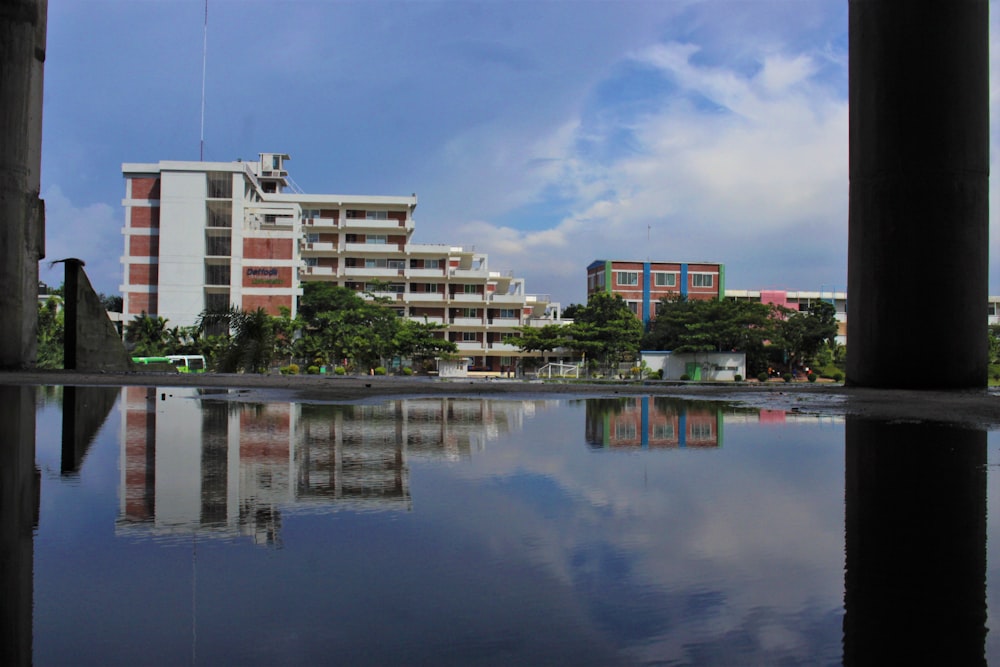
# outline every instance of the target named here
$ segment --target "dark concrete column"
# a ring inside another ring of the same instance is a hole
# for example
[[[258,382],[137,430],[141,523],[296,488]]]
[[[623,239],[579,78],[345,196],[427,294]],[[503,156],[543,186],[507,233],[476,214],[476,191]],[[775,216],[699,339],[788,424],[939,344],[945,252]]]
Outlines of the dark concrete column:
[[[0,665],[32,665],[33,554],[33,532],[38,523],[39,487],[38,473],[35,467],[35,387],[0,387],[0,422],[3,426],[0,432],[0,592]]]
[[[46,37],[47,0],[4,0],[0,5],[0,151],[0,286],[0,368],[34,367],[37,349],[37,304],[38,262],[44,255],[44,208],[39,196],[40,187],[42,95]]]
[[[925,424],[888,423],[848,416],[845,430],[846,446],[845,538],[846,542],[844,645],[843,664],[849,667],[897,665],[985,665],[987,536],[987,437],[984,431]]]
[[[988,173],[989,169],[988,0],[850,0],[850,171],[847,382],[851,385],[908,388],[984,388],[987,379],[986,318],[988,263]]]

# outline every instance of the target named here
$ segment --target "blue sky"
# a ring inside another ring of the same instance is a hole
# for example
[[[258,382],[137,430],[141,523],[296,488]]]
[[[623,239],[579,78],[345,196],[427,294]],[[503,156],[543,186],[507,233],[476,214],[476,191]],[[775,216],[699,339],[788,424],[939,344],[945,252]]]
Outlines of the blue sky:
[[[585,267],[596,258],[724,262],[729,289],[845,289],[846,283],[847,203],[847,4],[844,0],[472,1],[209,0],[204,154],[207,160],[254,159],[259,152],[288,152],[290,177],[306,192],[419,196],[415,242],[465,244],[489,255],[489,269],[526,277],[528,293],[549,295],[564,305],[585,301]],[[123,162],[199,159],[204,0],[50,0],[43,128],[42,194],[47,204],[47,258],[81,257],[97,290],[116,294],[121,281]],[[42,279],[58,285],[62,274],[42,261]],[[1000,265],[991,269],[990,294],[1000,293]]]

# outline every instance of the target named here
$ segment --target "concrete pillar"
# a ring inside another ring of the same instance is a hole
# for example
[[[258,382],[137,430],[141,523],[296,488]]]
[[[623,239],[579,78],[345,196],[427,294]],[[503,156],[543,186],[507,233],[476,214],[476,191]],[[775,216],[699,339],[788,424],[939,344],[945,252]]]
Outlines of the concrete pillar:
[[[897,665],[986,665],[987,608],[986,587],[987,557],[987,437],[985,431],[921,424],[888,423],[848,416],[845,431],[846,444],[845,525],[846,549],[843,664],[849,667]]]
[[[43,75],[46,43],[47,0],[4,0],[0,5],[0,144],[0,286],[0,368],[21,368],[34,366],[37,348],[37,300],[38,262],[44,255],[44,208],[40,197],[41,133]]]
[[[987,380],[986,316],[988,264],[988,173],[989,169],[988,0],[849,0],[850,59],[850,185],[848,281],[849,287],[847,384],[895,388],[984,388]]]
[[[0,422],[3,426],[0,436],[0,588],[0,665],[32,665],[33,589],[33,533],[38,523],[40,482],[35,463],[35,387],[0,387]]]

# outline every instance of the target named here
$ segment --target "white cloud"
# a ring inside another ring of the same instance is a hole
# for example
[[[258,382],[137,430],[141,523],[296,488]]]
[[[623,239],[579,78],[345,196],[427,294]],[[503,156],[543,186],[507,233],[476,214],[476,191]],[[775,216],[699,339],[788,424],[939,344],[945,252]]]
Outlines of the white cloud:
[[[807,253],[831,268],[826,283],[843,280],[846,263],[848,177],[848,104],[829,85],[817,80],[815,62],[809,54],[760,53],[761,67],[752,73],[694,63],[695,45],[666,43],[633,55],[634,60],[657,67],[678,89],[651,112],[601,128],[588,127],[574,119],[561,125],[549,138],[535,141],[549,158],[544,168],[532,173],[532,192],[514,192],[525,203],[553,190],[571,198],[569,214],[546,230],[518,229],[481,220],[459,227],[494,257],[516,262],[517,272],[540,277],[529,281],[529,291],[563,285],[572,292],[562,300],[583,301],[584,269],[594,259],[712,260],[734,265],[727,284],[746,287],[776,280],[759,269],[748,275],[747,267],[781,264],[783,258]],[[613,141],[610,133],[627,132],[638,148],[606,165],[576,149],[581,135],[605,132],[600,141]],[[813,285],[785,285],[807,289]]]
[[[64,281],[64,270],[61,264],[50,266],[52,261],[73,257],[83,260],[88,277],[97,292],[117,294],[121,278],[120,256],[124,253],[121,232],[120,210],[103,203],[78,205],[68,199],[58,185],[52,185],[45,190],[42,196],[45,202],[46,220],[46,257],[39,264],[40,280],[55,287]]]

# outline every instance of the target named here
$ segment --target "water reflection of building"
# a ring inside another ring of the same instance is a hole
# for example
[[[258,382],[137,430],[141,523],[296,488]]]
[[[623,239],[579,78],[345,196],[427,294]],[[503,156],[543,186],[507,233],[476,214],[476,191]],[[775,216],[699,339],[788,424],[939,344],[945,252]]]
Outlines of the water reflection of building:
[[[123,388],[121,510],[118,524],[121,530],[148,530],[158,534],[201,532],[226,536],[247,534],[262,544],[280,540],[281,511],[410,510],[409,463],[410,457],[451,460],[467,458],[500,434],[521,429],[540,402],[442,398],[393,401],[377,405],[248,404],[222,400],[189,389]]]
[[[646,397],[629,397],[615,399],[586,401],[586,440],[592,448],[716,448],[722,445],[723,423],[722,412],[717,407],[705,406],[695,406],[675,400]]]

